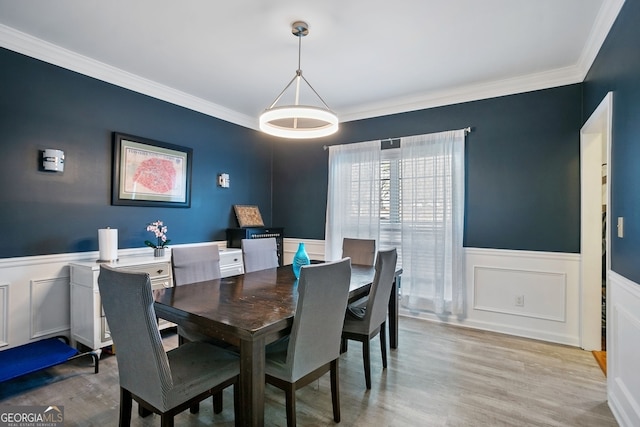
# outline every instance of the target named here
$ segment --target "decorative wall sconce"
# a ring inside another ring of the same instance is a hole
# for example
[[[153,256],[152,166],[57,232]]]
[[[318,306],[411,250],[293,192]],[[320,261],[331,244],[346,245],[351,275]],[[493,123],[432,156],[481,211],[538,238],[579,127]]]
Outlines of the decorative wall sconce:
[[[225,173],[219,173],[217,179],[217,185],[222,188],[229,188],[230,184],[230,181],[229,174]]]
[[[64,155],[64,151],[56,149],[45,149],[42,153],[42,164],[44,171],[64,172],[64,161],[65,157]]]

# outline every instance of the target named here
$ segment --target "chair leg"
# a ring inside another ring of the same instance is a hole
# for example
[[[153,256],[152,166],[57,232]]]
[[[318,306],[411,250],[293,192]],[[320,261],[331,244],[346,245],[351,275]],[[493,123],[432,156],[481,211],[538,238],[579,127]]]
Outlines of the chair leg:
[[[380,336],[381,356],[382,354],[383,369],[387,369],[387,361],[386,340],[386,322],[381,325],[381,326],[379,334]]]
[[[336,359],[331,362],[330,372],[332,401],[334,420],[337,423],[339,423],[341,419],[340,408],[339,383],[339,374],[338,359]]]
[[[161,427],[174,427],[174,416],[170,414],[161,414]]]
[[[121,387],[120,388],[120,400],[119,427],[129,427],[131,423],[132,400],[132,396],[131,392]]]
[[[371,389],[371,378],[370,355],[370,342],[367,338],[363,342],[363,356],[365,375],[365,381],[367,389]]]
[[[223,409],[223,396],[222,391],[213,394],[212,396],[214,413],[217,414],[221,413]]]
[[[287,427],[296,427],[296,411],[295,392],[295,388],[293,384],[288,384],[285,390],[286,409]]]
[[[341,354],[347,352],[348,346],[348,340],[344,338],[341,338],[341,343],[340,352]]]

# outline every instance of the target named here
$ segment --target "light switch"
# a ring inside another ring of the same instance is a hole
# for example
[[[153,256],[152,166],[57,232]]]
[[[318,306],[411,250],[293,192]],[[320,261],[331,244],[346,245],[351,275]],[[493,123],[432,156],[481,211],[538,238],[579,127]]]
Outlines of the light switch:
[[[617,220],[617,237],[622,238],[623,238],[623,217],[618,217]]]

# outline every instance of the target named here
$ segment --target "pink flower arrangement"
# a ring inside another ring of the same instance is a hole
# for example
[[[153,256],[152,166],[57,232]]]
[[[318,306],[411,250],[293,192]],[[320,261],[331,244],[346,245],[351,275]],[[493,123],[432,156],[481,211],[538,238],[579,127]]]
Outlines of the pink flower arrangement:
[[[145,245],[155,248],[164,248],[168,245],[169,241],[166,234],[168,229],[160,219],[147,225],[146,230],[152,232],[155,236],[157,240],[157,244],[152,242],[149,240],[145,240]]]

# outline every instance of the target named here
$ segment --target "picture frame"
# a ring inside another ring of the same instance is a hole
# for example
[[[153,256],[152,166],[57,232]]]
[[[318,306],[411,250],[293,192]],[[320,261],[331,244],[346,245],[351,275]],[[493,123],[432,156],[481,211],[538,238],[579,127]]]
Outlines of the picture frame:
[[[249,227],[260,227],[264,226],[264,225],[258,206],[250,205],[234,205],[234,209],[238,222],[240,228]]]
[[[123,133],[113,132],[112,192],[111,205],[169,207],[186,208],[190,207],[191,195],[192,160],[193,150],[190,148]]]

